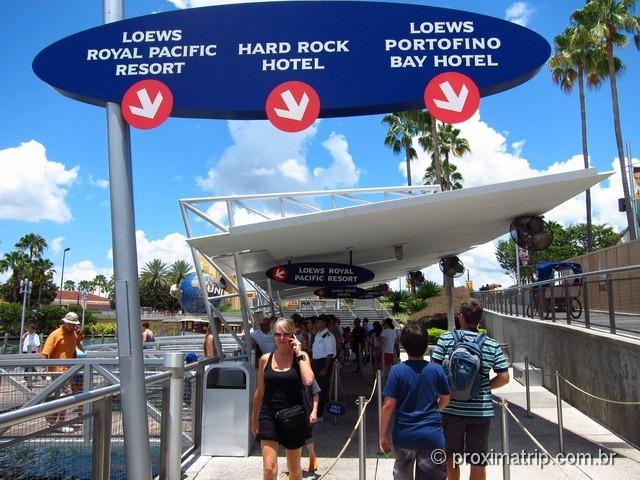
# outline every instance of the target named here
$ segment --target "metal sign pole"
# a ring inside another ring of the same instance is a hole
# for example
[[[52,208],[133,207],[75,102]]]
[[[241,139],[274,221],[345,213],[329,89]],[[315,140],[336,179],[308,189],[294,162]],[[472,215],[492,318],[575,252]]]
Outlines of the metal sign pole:
[[[124,435],[127,478],[146,480],[151,480],[151,469],[149,439],[144,378],[144,364],[142,351],[136,240],[133,198],[133,187],[129,128],[124,122],[119,105],[114,103],[106,103],[112,239],[115,284],[119,363],[121,388],[121,399]],[[124,19],[124,0],[103,0],[103,11],[105,24]]]

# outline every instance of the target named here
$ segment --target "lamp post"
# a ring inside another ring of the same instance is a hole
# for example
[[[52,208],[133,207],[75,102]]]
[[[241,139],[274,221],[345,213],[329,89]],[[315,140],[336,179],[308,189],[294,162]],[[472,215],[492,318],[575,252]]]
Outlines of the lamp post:
[[[27,297],[31,294],[32,286],[32,282],[27,278],[20,281],[20,293],[23,294],[23,303],[22,308],[21,323],[20,336],[18,344],[18,355],[22,352],[23,347],[22,344],[22,340],[24,333],[24,327],[26,308],[26,303]]]
[[[70,250],[70,248],[68,247],[64,249],[63,254],[63,258],[61,274],[60,294],[59,297],[59,304],[61,307],[62,297],[63,286],[64,274],[64,270],[65,262],[66,252]]]

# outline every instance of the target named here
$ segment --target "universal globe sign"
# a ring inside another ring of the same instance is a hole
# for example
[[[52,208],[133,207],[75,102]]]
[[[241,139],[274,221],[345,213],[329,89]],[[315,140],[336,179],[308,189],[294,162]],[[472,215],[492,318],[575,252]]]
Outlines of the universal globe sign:
[[[422,108],[426,105],[437,118],[439,111],[464,113],[451,118],[457,121],[474,113],[481,96],[491,95],[519,85],[534,76],[550,55],[550,45],[539,35],[514,23],[474,13],[419,5],[375,2],[326,1],[318,2],[270,2],[197,8],[156,14],[119,21],[72,35],[45,48],[35,59],[32,67],[39,77],[65,95],[90,104],[121,103],[128,122],[141,128],[153,128],[169,116],[232,119],[268,119],[285,131],[303,130],[319,117],[353,116]],[[427,93],[428,82],[443,74],[458,74],[439,78]]]

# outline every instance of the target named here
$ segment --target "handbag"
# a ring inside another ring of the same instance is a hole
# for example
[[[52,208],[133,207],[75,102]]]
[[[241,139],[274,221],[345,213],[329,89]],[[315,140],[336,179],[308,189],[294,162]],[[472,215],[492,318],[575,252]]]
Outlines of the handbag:
[[[294,405],[294,406],[278,410],[275,415],[275,419],[278,427],[284,430],[292,430],[304,426],[307,420],[307,415],[305,410],[302,405]]]

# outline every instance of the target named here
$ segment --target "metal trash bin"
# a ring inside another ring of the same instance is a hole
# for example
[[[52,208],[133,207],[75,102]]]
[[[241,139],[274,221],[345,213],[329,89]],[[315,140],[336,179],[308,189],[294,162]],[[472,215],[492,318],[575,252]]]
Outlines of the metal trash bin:
[[[254,439],[250,429],[251,425],[251,413],[253,397],[255,389],[255,369],[253,365],[243,362],[226,361],[218,364],[210,365],[205,371],[203,399],[201,450],[201,455],[220,456],[248,456],[253,447]]]

